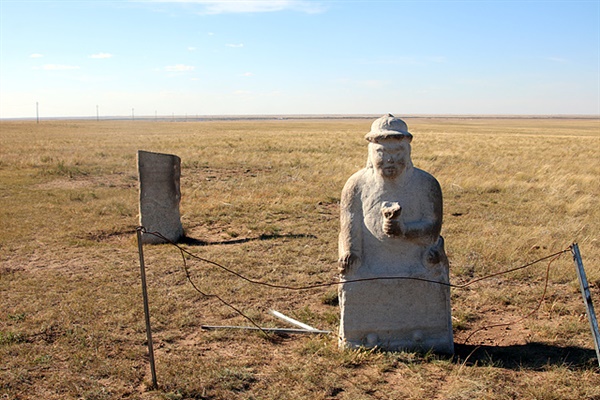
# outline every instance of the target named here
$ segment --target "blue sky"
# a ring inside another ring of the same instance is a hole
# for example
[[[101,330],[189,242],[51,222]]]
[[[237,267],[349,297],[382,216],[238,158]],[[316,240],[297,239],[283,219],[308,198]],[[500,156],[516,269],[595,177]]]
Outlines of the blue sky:
[[[37,101],[41,117],[71,117],[104,116],[153,115],[353,114],[553,114],[600,114],[600,1],[290,1],[54,1],[0,0],[0,118],[35,117]]]

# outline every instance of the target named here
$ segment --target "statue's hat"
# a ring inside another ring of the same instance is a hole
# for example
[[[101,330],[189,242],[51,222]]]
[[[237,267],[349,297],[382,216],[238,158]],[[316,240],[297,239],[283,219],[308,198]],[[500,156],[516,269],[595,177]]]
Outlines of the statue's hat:
[[[413,138],[412,134],[408,132],[407,124],[402,119],[394,117],[392,114],[387,114],[376,120],[372,124],[370,132],[366,134],[365,139],[371,142],[377,141],[379,139],[395,138],[400,139],[406,139],[410,142]]]

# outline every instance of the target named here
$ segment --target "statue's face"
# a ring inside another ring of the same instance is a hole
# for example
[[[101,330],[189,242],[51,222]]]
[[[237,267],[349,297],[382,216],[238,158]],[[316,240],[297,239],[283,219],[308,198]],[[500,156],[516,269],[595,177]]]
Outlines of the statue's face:
[[[369,155],[374,168],[385,178],[394,178],[403,173],[407,166],[407,161],[410,156],[410,145],[407,140],[388,139],[369,144]]]

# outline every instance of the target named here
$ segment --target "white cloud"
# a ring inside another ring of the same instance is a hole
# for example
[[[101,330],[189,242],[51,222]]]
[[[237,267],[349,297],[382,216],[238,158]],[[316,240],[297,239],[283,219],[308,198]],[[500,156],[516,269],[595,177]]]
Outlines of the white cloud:
[[[377,89],[385,87],[391,82],[387,81],[374,79],[370,79],[370,80],[357,81],[358,85],[369,89]]]
[[[226,44],[227,47],[235,48],[239,48],[244,47],[244,44],[242,43],[238,43],[240,44]]]
[[[568,61],[569,60],[559,57],[547,57],[547,60],[559,63],[567,63]]]
[[[46,64],[41,67],[36,67],[33,69],[38,69],[51,71],[72,70],[80,69],[80,67],[78,66],[69,65],[55,64]]]
[[[390,81],[374,79],[360,80],[355,80],[347,78],[340,78],[333,81],[336,83],[344,86],[351,87],[359,88],[376,89],[384,88],[392,83]]]
[[[249,95],[253,93],[251,91],[243,90],[237,90],[233,92],[235,93],[233,94],[238,95]]]
[[[312,14],[325,12],[326,6],[320,2],[303,0],[208,0],[154,0],[155,2],[168,3],[175,3],[196,4],[202,7],[201,14],[248,13],[274,12],[287,10],[307,13]]]
[[[29,56],[31,58],[42,58],[43,56],[43,55],[38,53],[34,53]]]
[[[444,56],[431,56],[433,57],[428,57],[428,61],[435,63],[445,63],[447,62],[447,58]]]
[[[96,53],[98,54],[93,54],[89,56],[89,58],[96,59],[103,59],[112,58],[113,56],[112,54],[108,53]]]
[[[255,75],[251,72],[246,72],[242,74],[242,76],[247,77],[249,77]]]
[[[444,64],[448,62],[447,57],[443,56],[428,56],[424,57],[408,56],[393,56],[383,56],[371,59],[366,60],[361,60],[361,63],[367,65],[388,65],[411,66],[424,66],[432,64]]]
[[[163,70],[170,72],[183,72],[192,71],[196,68],[193,66],[181,64],[175,64],[177,65],[166,66]]]
[[[192,46],[190,46],[186,49],[189,51],[193,51],[197,50],[197,48]]]
[[[423,65],[422,61],[421,61],[414,57],[410,56],[383,56],[381,57],[365,60],[361,63],[368,65],[399,65],[406,66]]]

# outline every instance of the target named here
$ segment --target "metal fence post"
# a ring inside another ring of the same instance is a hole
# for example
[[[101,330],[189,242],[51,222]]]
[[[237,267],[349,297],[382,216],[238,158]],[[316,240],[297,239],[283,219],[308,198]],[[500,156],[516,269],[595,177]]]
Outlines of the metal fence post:
[[[144,309],[146,330],[148,348],[152,380],[152,389],[158,389],[156,374],[154,356],[149,309],[146,283],[146,279],[144,259],[143,251],[142,236],[143,227],[139,227],[136,229],[137,235],[138,248],[140,263],[141,279]]]
[[[589,286],[583,265],[579,249],[577,243],[573,243],[571,247],[572,252],[578,275],[581,291],[592,333],[594,340],[594,344],[599,365],[600,367],[600,336],[598,324],[592,301]]]

